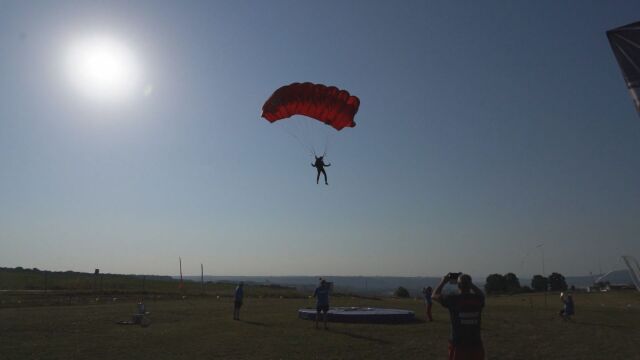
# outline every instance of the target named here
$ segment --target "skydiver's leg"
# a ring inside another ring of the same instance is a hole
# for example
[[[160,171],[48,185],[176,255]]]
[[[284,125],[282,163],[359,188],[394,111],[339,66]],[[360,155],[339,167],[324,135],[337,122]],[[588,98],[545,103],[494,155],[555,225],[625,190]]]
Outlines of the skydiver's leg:
[[[322,169],[322,172],[324,176],[325,184],[328,185],[327,179],[327,175],[324,169]]]
[[[319,168],[317,171],[317,177],[316,182],[318,185],[319,181],[320,175],[321,174],[321,170]]]

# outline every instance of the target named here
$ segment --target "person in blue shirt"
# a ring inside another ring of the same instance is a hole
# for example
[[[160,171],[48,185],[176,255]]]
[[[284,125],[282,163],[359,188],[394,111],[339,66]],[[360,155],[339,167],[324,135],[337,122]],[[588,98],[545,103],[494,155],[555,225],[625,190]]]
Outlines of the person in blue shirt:
[[[483,360],[485,355],[481,334],[481,313],[485,303],[485,298],[484,294],[477,286],[473,284],[470,276],[466,274],[456,273],[449,273],[442,280],[436,289],[433,296],[433,300],[438,302],[449,310],[452,329],[451,336],[449,342],[449,360]],[[457,283],[459,293],[443,295],[442,290],[446,282]]]
[[[243,303],[243,282],[240,282],[236,288],[235,287],[234,296],[234,312],[233,316],[234,320],[240,320],[240,309]]]
[[[560,311],[560,315],[563,319],[564,320],[571,320],[571,316],[573,316],[575,311],[573,299],[571,294],[567,294],[567,295],[562,294],[561,299],[563,306],[562,310]]]
[[[323,314],[323,318],[324,326],[325,330],[328,329],[327,322],[327,314],[329,310],[329,295],[330,289],[329,284],[323,278],[320,283],[320,286],[315,289],[313,296],[317,299],[316,306],[317,313],[316,314],[315,322],[316,330],[318,327],[318,323],[321,313]]]

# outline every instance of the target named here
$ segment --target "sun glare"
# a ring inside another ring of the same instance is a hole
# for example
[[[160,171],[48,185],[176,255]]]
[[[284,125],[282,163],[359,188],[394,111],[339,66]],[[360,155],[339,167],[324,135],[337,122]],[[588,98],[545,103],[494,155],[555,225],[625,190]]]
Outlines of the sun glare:
[[[140,67],[134,53],[123,43],[113,38],[106,36],[89,36],[78,40],[71,44],[66,54],[66,72],[71,85],[82,95],[95,101],[108,102],[120,101],[131,98],[137,92],[143,93],[140,83]]]

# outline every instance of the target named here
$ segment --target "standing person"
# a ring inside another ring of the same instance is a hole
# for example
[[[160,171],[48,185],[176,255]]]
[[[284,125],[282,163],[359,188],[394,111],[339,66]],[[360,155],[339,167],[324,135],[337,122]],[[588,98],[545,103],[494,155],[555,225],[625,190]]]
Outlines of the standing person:
[[[243,282],[240,282],[235,289],[234,294],[234,311],[233,316],[234,320],[240,320],[240,309],[243,303]]]
[[[424,301],[425,301],[426,313],[428,321],[433,321],[432,316],[431,309],[432,311],[432,287],[428,286],[428,287],[423,289]]]
[[[139,301],[136,306],[137,310],[136,314],[133,315],[133,321],[137,324],[141,324],[146,312],[145,306],[143,298],[140,298]]]
[[[481,313],[485,303],[485,298],[484,294],[477,286],[473,284],[470,276],[466,274],[456,273],[450,273],[445,275],[436,289],[433,296],[433,300],[437,301],[449,310],[452,329],[451,336],[449,343],[449,360],[484,360],[484,351],[483,344],[480,333]],[[447,282],[457,282],[459,293],[451,294],[446,296],[441,293],[444,286]]]
[[[327,313],[329,310],[329,284],[322,278],[320,284],[315,290],[313,296],[317,299],[316,306],[317,314],[316,312],[315,324],[316,330],[318,327],[318,323],[321,313],[323,314],[323,318],[324,326],[325,330],[328,329],[327,322]]]
[[[561,294],[561,300],[563,304],[562,310],[560,311],[560,315],[565,321],[567,320],[571,320],[571,316],[574,315],[574,304],[573,299],[571,294],[566,294],[568,295]]]
[[[315,161],[311,166],[316,168],[317,170],[317,185],[319,182],[319,180],[321,173],[324,175],[325,184],[328,185],[327,179],[327,175],[325,170],[324,167],[328,167],[332,165],[330,164],[325,164],[323,160],[324,155],[319,157],[315,156]]]

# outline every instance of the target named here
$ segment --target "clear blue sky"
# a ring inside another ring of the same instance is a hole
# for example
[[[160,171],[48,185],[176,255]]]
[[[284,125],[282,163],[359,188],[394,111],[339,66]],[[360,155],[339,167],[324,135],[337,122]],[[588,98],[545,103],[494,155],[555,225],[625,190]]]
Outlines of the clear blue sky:
[[[541,251],[534,246],[543,243],[546,270],[571,275],[620,268],[620,254],[640,255],[640,123],[604,33],[607,29],[640,20],[640,3],[636,1],[217,1],[153,1],[41,2],[4,0],[0,4],[0,265],[88,271],[98,266],[104,272],[177,274],[177,256],[183,257],[185,273],[198,274],[200,262],[211,275],[439,275],[454,270],[479,275],[512,271],[522,276],[541,272]],[[331,136],[329,186],[316,185],[310,156],[283,129],[259,118],[261,105],[277,87],[296,81],[311,81],[345,88],[362,99],[356,127]],[[68,41],[96,30],[122,39],[137,55],[152,93],[116,105],[94,104],[77,95],[65,80],[59,65]]]

